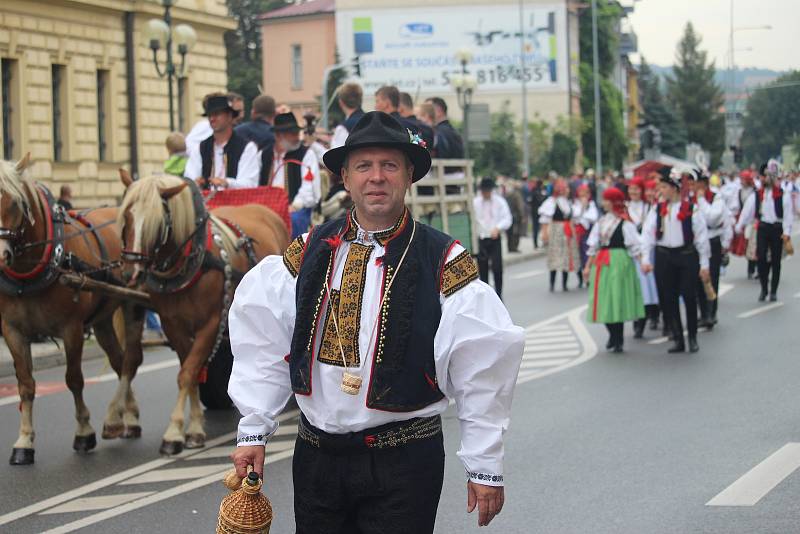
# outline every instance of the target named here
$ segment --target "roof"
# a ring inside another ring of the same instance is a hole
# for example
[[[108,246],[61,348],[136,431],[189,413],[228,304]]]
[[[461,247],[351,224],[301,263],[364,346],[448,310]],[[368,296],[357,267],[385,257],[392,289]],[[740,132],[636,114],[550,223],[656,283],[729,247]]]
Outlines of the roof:
[[[308,0],[303,2],[274,10],[264,13],[257,17],[261,20],[268,20],[303,16],[335,12],[335,0]]]

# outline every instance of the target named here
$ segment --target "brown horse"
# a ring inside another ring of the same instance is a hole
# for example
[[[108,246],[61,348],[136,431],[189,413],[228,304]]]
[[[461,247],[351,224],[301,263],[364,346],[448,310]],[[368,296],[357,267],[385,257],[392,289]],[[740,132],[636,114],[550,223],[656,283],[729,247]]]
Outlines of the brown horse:
[[[39,334],[63,339],[66,358],[66,383],[74,398],[77,427],[72,448],[84,453],[96,446],[95,432],[90,424],[90,415],[83,399],[84,382],[81,367],[85,328],[91,324],[98,343],[107,354],[113,368],[120,378],[120,388],[109,406],[104,425],[103,438],[140,437],[138,407],[129,385],[142,358],[141,337],[143,313],[126,304],[126,344],[124,354],[114,330],[112,316],[120,301],[91,293],[69,289],[56,281],[63,271],[80,272],[92,277],[121,283],[120,257],[121,247],[116,226],[117,208],[96,209],[83,215],[71,216],[57,206],[47,189],[24,178],[23,173],[29,162],[27,157],[16,165],[0,160],[0,315],[2,319],[2,332],[14,360],[20,398],[21,424],[10,462],[13,466],[34,463],[34,434],[32,412],[35,389],[30,339]]]
[[[194,183],[172,176],[155,176],[132,181],[127,172],[120,170],[121,179],[127,190],[120,211],[120,225],[122,229],[124,269],[132,284],[148,292],[153,308],[159,313],[165,335],[179,356],[181,367],[178,376],[178,397],[160,448],[162,454],[176,454],[185,448],[199,448],[205,445],[204,417],[199,398],[198,383],[201,371],[219,343],[226,327],[227,310],[236,284],[241,275],[267,255],[282,253],[289,243],[288,231],[279,216],[268,208],[258,205],[216,208],[207,213],[199,191]],[[184,409],[188,397],[190,408],[189,425],[184,433]]]

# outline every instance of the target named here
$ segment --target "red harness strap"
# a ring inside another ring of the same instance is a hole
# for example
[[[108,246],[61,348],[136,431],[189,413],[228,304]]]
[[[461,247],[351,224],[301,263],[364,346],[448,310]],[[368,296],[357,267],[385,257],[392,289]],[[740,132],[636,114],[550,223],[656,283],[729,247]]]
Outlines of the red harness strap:
[[[35,278],[44,271],[52,258],[53,246],[53,223],[51,210],[46,198],[40,189],[36,186],[36,190],[39,195],[43,206],[45,206],[46,238],[48,241],[45,247],[41,261],[31,271],[24,273],[19,273],[7,267],[4,269],[4,273],[11,278],[19,280],[30,280]]]

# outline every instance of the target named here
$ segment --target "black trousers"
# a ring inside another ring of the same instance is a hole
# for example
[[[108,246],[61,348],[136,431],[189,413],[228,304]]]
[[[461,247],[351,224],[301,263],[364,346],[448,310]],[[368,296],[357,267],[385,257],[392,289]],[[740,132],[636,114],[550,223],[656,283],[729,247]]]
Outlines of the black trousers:
[[[609,345],[614,346],[623,346],[623,337],[624,323],[606,323],[605,325],[609,333]]]
[[[431,437],[394,447],[347,452],[317,448],[300,438],[296,441],[293,461],[294,507],[297,534],[427,534],[433,532],[444,476],[444,453],[442,432]]]
[[[676,340],[683,340],[683,328],[679,305],[681,296],[684,300],[688,333],[690,338],[696,337],[698,320],[697,315],[697,279],[699,275],[699,256],[693,245],[674,249],[658,246],[656,250],[655,263],[655,275],[660,295],[663,294],[662,308],[665,320],[671,328]]]
[[[479,244],[478,263],[480,279],[486,283],[490,282],[488,278],[490,267],[492,272],[494,281],[494,287],[497,294],[502,298],[503,274],[503,270],[501,244],[501,238],[496,239],[486,238],[480,239]]]
[[[761,284],[762,292],[767,292],[769,281],[770,293],[777,293],[780,277],[783,247],[783,242],[782,238],[783,230],[781,222],[772,224],[759,222],[757,232],[757,260],[759,280]],[[770,262],[767,261],[768,251],[770,256]]]
[[[709,265],[710,279],[716,293],[718,294],[722,255],[721,237],[715,237],[709,240],[710,246],[710,256]],[[700,315],[703,318],[711,318],[716,317],[718,300],[708,301],[705,292],[702,281],[698,277],[697,288],[697,298]]]
[[[539,244],[539,235],[541,227],[539,220],[538,211],[534,211],[532,215],[532,222],[533,240],[534,248],[538,250]]]

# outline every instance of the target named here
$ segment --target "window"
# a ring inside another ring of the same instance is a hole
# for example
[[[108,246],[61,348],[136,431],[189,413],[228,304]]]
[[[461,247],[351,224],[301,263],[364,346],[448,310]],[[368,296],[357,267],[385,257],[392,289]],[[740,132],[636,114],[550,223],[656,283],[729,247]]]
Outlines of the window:
[[[97,124],[98,146],[98,157],[99,161],[109,161],[108,155],[109,153],[108,146],[108,135],[110,130],[109,123],[109,109],[108,105],[110,101],[110,72],[107,70],[97,70]]]
[[[15,76],[17,66],[16,61],[6,58],[2,58],[0,65],[0,94],[2,97],[2,107],[0,107],[0,115],[2,118],[2,127],[0,131],[2,134],[2,153],[3,159],[8,160],[14,159],[14,147],[15,131],[14,126],[15,101],[17,97],[14,93],[12,81]]]
[[[301,45],[295,43],[292,47],[292,89],[302,89],[303,76],[302,73],[302,50]]]
[[[64,140],[65,116],[64,112],[66,83],[65,75],[66,69],[64,65],[58,65],[54,64],[51,68],[52,84],[52,117],[53,139],[53,155],[54,161],[63,161],[64,153]]]

